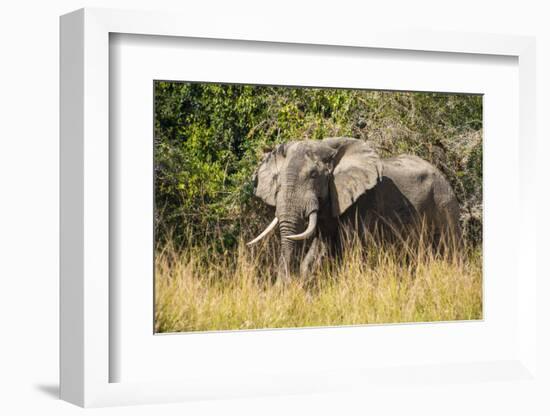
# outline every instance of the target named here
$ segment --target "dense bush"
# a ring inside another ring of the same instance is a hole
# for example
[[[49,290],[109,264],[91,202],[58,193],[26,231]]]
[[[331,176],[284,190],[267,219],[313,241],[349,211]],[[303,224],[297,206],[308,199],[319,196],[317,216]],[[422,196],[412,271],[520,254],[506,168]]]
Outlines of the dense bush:
[[[294,139],[320,139],[331,136],[348,136],[371,141],[383,157],[411,152],[435,164],[451,182],[461,206],[463,228],[471,242],[481,242],[482,184],[482,96],[469,95],[372,91],[170,82],[155,82],[155,191],[157,240],[161,242],[168,237],[177,244],[187,245],[199,237],[210,244],[214,240],[220,250],[232,249],[241,234],[253,234],[266,225],[270,210],[253,197],[252,175],[263,153],[275,144]]]

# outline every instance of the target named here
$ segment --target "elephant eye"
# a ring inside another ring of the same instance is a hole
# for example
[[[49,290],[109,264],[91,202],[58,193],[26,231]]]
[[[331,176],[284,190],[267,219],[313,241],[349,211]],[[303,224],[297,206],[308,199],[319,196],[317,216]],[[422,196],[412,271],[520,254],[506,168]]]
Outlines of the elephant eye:
[[[315,178],[319,176],[319,175],[318,171],[314,169],[314,171],[313,169],[310,173],[310,176],[311,178]]]

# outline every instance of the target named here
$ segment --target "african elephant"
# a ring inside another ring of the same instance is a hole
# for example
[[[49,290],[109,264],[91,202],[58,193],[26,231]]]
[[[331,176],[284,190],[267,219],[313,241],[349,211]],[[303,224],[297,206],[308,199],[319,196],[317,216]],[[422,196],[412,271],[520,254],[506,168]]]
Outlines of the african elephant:
[[[300,266],[301,275],[306,274],[327,243],[333,244],[338,237],[340,226],[354,218],[359,218],[362,224],[372,229],[383,224],[387,225],[398,224],[400,229],[417,223],[420,218],[431,227],[435,238],[444,235],[456,237],[460,236],[458,203],[450,185],[441,172],[429,163],[418,157],[410,155],[402,155],[387,159],[381,159],[369,143],[357,139],[343,137],[318,140],[293,141],[279,145],[265,155],[255,174],[255,195],[271,206],[275,207],[275,218],[264,231],[248,244],[255,244],[279,226],[281,246],[277,281],[286,281],[290,278],[296,246],[299,241],[308,239],[310,244]]]

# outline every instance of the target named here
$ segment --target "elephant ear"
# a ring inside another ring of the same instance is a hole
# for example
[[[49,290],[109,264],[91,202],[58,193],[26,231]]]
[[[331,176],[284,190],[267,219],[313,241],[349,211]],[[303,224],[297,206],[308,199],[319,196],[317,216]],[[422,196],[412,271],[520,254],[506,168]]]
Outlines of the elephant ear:
[[[382,176],[382,165],[379,157],[371,145],[364,141],[350,138],[329,138],[322,140],[328,145],[338,151],[333,160],[332,179],[330,185],[330,193],[332,212],[333,216],[339,216],[345,212],[359,197],[378,183]]]
[[[278,185],[278,178],[280,169],[284,161],[289,144],[281,144],[276,146],[273,150],[264,154],[262,161],[255,173],[254,177],[255,191],[255,195],[263,200],[267,205],[276,206],[276,196]]]

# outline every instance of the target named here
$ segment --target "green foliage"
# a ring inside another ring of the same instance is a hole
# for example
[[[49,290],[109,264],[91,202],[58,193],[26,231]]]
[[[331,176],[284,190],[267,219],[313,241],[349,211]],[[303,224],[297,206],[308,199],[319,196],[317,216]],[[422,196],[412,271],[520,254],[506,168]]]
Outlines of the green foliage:
[[[299,139],[320,139],[331,136],[349,136],[371,141],[383,157],[411,152],[432,162],[448,177],[461,203],[463,226],[471,240],[478,243],[481,238],[482,165],[482,96],[352,90],[171,82],[157,81],[155,85],[155,171],[156,234],[159,242],[169,238],[180,245],[196,244],[188,236],[200,237],[206,242],[215,241],[219,251],[232,250],[242,232],[253,234],[265,226],[266,218],[270,217],[269,209],[253,197],[252,175],[264,151],[281,142]]]

